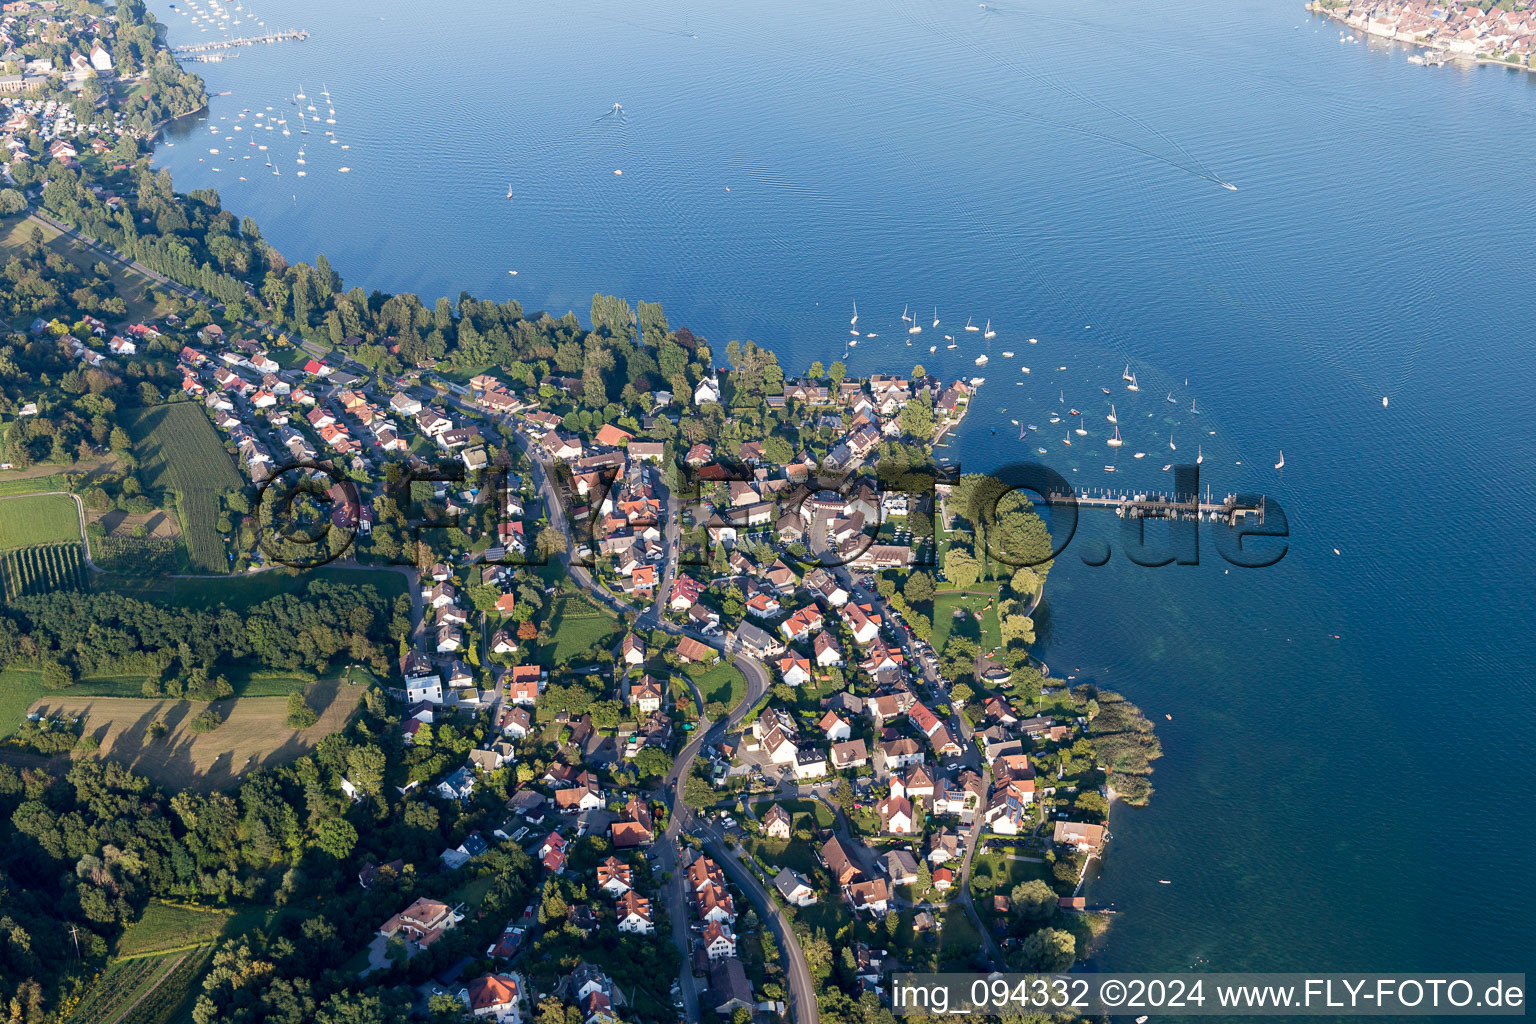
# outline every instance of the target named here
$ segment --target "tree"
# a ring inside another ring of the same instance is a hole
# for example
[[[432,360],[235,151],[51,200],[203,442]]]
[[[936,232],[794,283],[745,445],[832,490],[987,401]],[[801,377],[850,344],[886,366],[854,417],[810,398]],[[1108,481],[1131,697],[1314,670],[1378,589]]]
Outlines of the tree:
[[[27,208],[27,201],[21,192],[11,188],[0,189],[0,215],[8,216],[19,213]]]
[[[914,438],[924,441],[932,438],[934,430],[933,407],[925,395],[918,395],[909,400],[899,413],[899,422],[904,432]]]
[[[323,820],[316,830],[315,846],[319,849],[338,860],[344,860],[350,855],[358,840],[358,835],[353,825],[344,818],[334,817]]]
[[[841,360],[833,362],[827,372],[827,378],[833,387],[837,387],[845,377],[847,372],[845,364]]]
[[[361,793],[370,795],[379,792],[382,786],[386,762],[385,755],[377,746],[363,745],[352,749],[347,755],[348,778],[356,789]]]
[[[982,571],[981,564],[973,554],[963,548],[951,547],[945,557],[944,572],[949,581],[960,589],[969,589],[979,581]]]
[[[1071,933],[1060,929],[1042,928],[1025,938],[1020,947],[1023,966],[1027,971],[1058,972],[1069,968],[1075,959],[1075,939]]]
[[[974,691],[971,686],[963,682],[957,682],[950,689],[950,694],[951,700],[958,704],[964,704],[969,702],[974,695]]]
[[[1014,911],[1026,920],[1037,921],[1047,920],[1054,915],[1058,904],[1057,894],[1047,883],[1038,878],[1019,883],[1012,889],[1011,900]]]
[[[909,604],[918,605],[932,600],[935,593],[935,582],[933,577],[928,573],[920,571],[911,575],[903,586],[903,595]]]
[[[285,722],[288,727],[296,730],[309,728],[318,722],[318,714],[307,703],[302,692],[294,690],[288,698]]]

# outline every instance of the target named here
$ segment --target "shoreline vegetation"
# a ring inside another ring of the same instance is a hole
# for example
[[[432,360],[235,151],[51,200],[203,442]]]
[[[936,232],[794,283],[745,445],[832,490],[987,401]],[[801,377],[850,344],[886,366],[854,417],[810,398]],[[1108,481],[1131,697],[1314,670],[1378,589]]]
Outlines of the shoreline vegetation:
[[[359,987],[356,974],[304,977],[305,965],[343,962],[410,896],[449,897],[434,874],[441,853],[505,822],[509,796],[569,757],[570,726],[535,734],[467,797],[435,802],[418,793],[503,735],[486,715],[451,712],[409,734],[383,686],[317,692],[318,684],[359,663],[395,685],[419,650],[424,612],[407,596],[360,583],[311,581],[297,592],[252,581],[254,459],[232,439],[196,444],[164,425],[165,444],[149,443],[169,409],[211,431],[194,397],[201,351],[227,339],[288,368],[327,359],[337,371],[370,370],[356,394],[382,380],[399,394],[435,390],[439,409],[466,413],[492,393],[528,402],[560,445],[615,431],[680,456],[691,446],[780,465],[826,453],[850,423],[787,391],[838,393],[847,369],[840,361],[789,383],[771,351],[731,340],[718,362],[705,339],[669,325],[659,305],[594,295],[589,324],[467,295],[434,301],[346,287],[325,256],[292,264],[209,188],[181,193],[128,135],[122,151],[10,162],[21,190],[90,243],[165,278],[149,319],[176,325],[139,335],[137,358],[90,363],[111,328],[64,356],[67,342],[93,335],[92,317],[61,322],[105,276],[77,267],[64,290],[9,309],[19,378],[46,401],[24,415],[18,386],[5,396],[6,460],[20,467],[114,453],[117,468],[69,482],[87,508],[143,515],[196,503],[203,534],[181,526],[168,556],[233,571],[209,586],[277,590],[246,607],[114,590],[38,588],[0,609],[0,663],[32,676],[51,709],[7,743],[37,757],[71,754],[66,778],[0,763],[0,802],[38,866],[16,876],[18,931],[32,934],[40,965],[1,969],[29,986],[25,1021],[60,1020],[82,997],[102,994],[87,976],[166,899],[271,912],[288,954],[259,934],[226,933],[204,982],[204,955],[160,965],[185,995],[200,1021],[234,1006],[228,979],[248,970],[278,978],[255,998],[291,996],[311,1019],[405,1020],[398,991],[485,942],[527,906],[542,931],[521,970],[590,954],[565,913],[571,890],[514,841],[468,856],[450,900],[477,906],[476,919],[431,955]],[[1053,816],[1102,835],[1112,802],[1145,806],[1160,745],[1149,720],[1119,693],[1049,679],[1029,652],[1049,563],[1019,570],[988,555],[1049,552],[1049,532],[1031,504],[988,476],[965,476],[949,493],[971,532],[943,545],[943,572],[876,569],[878,594],[928,639],[940,601],[950,611],[935,650],[943,719],[995,702],[997,727],[1024,714],[1044,716],[1016,782],[1051,787],[1005,835],[973,831],[1007,850],[987,854],[992,867],[1033,876],[1043,850],[1051,873],[1027,878],[1030,912],[1010,911],[1018,952],[999,963],[1067,966],[1105,932],[1107,919],[1055,898],[1084,883],[1083,841],[1052,839]],[[461,670],[482,682],[496,669],[538,665],[570,677],[539,692],[538,710],[618,723],[620,702],[599,700],[597,669],[574,666],[607,654],[620,628],[554,617],[554,606],[588,600],[574,582],[545,579],[488,582],[459,579],[479,613],[508,601],[522,655],[493,664],[471,637]],[[856,460],[922,469],[974,401],[975,382],[948,390],[917,365],[894,439],[874,434]],[[831,927],[800,935],[829,1009],[848,1000],[830,964],[835,939],[848,957],[855,934],[876,942],[875,921],[844,923],[823,903]],[[141,110],[200,110],[208,100],[202,82],[158,48]],[[417,568],[443,581],[463,549],[504,538],[483,508],[476,521],[415,548]],[[607,968],[636,988],[677,973],[668,935],[620,947]],[[383,494],[361,557],[396,561],[406,549],[408,511]],[[951,964],[989,958],[990,934],[969,942],[971,880],[959,879],[966,898],[944,917],[952,935],[932,950]],[[243,726],[240,713],[260,714],[265,740],[247,744],[256,769],[225,762],[210,783],[206,747]],[[497,466],[534,470],[516,456],[511,415],[474,436]],[[22,243],[15,264],[36,279],[65,274],[35,239]],[[175,794],[103,752],[151,755]],[[564,547],[550,520],[540,520],[525,540],[548,556]],[[722,706],[745,699],[747,680],[734,668],[718,686]],[[72,688],[96,677],[128,689],[82,702]],[[61,905],[79,928],[76,959],[55,924]],[[370,889],[355,870],[410,859]],[[129,29],[155,24],[133,0],[119,5]],[[598,836],[586,836],[578,854],[582,873],[595,867]],[[93,841],[111,818],[128,851]],[[118,326],[135,318],[104,302],[89,309]],[[614,790],[640,781],[602,765]],[[663,413],[675,394],[689,410],[674,423]],[[28,562],[23,583],[62,569]],[[90,720],[90,705],[114,711],[112,723]],[[221,482],[212,465],[252,474]],[[180,463],[150,457],[150,449],[175,450]],[[410,456],[424,465],[434,449],[422,444]],[[883,921],[894,946],[896,914]]]

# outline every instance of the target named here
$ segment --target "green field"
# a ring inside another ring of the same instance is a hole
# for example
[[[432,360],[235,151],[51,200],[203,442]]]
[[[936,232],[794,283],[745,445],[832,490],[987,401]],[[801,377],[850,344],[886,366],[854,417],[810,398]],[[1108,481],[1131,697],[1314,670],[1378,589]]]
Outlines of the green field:
[[[741,671],[732,664],[722,661],[717,663],[707,671],[695,678],[695,682],[707,706],[717,702],[732,708],[746,696],[746,681]]]
[[[0,740],[13,735],[19,728],[27,713],[28,709],[35,701],[52,692],[42,685],[42,671],[22,668],[7,668],[0,672]]]
[[[81,589],[88,585],[87,572],[81,544],[77,540],[72,542],[43,544],[6,551],[0,558],[0,580],[3,584],[3,593],[6,600],[58,590],[72,590]]]
[[[935,596],[932,647],[941,653],[952,630],[958,634],[977,641],[984,653],[1002,643],[996,612],[997,592],[978,592],[940,591]],[[953,612],[958,606],[969,614],[964,619],[954,619]],[[983,617],[979,624],[969,613],[981,612]],[[990,600],[992,607],[986,607]]]
[[[78,541],[80,537],[79,518],[73,499],[65,495],[43,494],[25,495],[0,499],[0,551],[64,541]]]
[[[184,402],[138,410],[126,416],[124,424],[131,436],[142,467],[141,476],[148,490],[173,492],[189,559],[199,570],[221,572],[227,569],[224,540],[217,529],[221,494],[241,488],[243,482],[210,422],[198,406]]]
[[[147,905],[141,918],[127,929],[118,941],[115,955],[120,958],[180,950],[192,945],[214,941],[222,935],[230,923],[231,917],[228,911],[152,901]]]
[[[544,644],[537,653],[538,664],[547,667],[564,666],[585,660],[589,652],[615,645],[622,627],[615,617],[601,610],[585,597],[578,594],[561,594],[552,598],[547,615],[550,620],[549,632],[553,642]]]
[[[196,985],[205,970],[215,942],[227,932],[234,930],[239,919],[227,911],[175,905],[153,901],[146,907],[143,916],[125,931],[111,960],[66,1019],[72,1024],[167,1024],[182,1017],[195,994]]]

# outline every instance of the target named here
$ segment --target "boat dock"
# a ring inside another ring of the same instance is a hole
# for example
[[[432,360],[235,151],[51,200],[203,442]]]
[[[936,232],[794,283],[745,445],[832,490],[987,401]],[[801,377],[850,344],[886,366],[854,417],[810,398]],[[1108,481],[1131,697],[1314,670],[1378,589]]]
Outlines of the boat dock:
[[[1230,523],[1252,516],[1262,525],[1265,515],[1265,501],[1261,498],[1257,504],[1240,501],[1237,495],[1229,494],[1218,502],[1208,491],[1205,496],[1156,493],[1115,492],[1105,488],[1093,488],[1080,494],[1068,493],[1047,494],[1046,505],[1072,505],[1113,509],[1120,518],[1156,518],[1189,521],[1207,520]]]
[[[258,45],[268,45],[285,42],[308,40],[310,33],[306,30],[287,30],[256,36],[248,36],[175,47],[172,51],[176,56],[184,56]]]

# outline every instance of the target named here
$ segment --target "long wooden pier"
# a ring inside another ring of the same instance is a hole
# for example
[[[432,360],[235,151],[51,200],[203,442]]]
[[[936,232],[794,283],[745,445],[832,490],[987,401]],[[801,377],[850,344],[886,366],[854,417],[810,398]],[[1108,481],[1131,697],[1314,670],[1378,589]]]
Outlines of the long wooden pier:
[[[189,55],[259,45],[267,45],[285,42],[308,40],[310,33],[306,30],[285,30],[257,36],[248,36],[175,47],[172,52],[177,55]]]
[[[1229,494],[1218,501],[1208,491],[1204,497],[1198,494],[1185,495],[1150,492],[1116,492],[1106,488],[1093,488],[1081,493],[1054,493],[1047,496],[1047,505],[1067,505],[1075,503],[1079,507],[1109,508],[1122,518],[1155,518],[1196,521],[1204,520],[1230,523],[1251,516],[1264,523],[1265,503],[1262,498],[1256,503],[1240,501],[1237,495]]]

